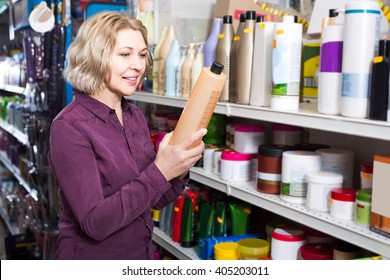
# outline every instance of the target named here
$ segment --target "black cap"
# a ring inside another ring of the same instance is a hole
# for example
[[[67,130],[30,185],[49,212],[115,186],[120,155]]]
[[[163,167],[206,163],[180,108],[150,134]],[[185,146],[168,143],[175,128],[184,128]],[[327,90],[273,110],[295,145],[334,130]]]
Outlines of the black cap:
[[[258,155],[262,156],[273,157],[281,157],[284,151],[294,150],[293,146],[286,145],[272,144],[265,144],[263,145],[258,146]]]
[[[223,65],[220,63],[216,61],[215,60],[210,68],[210,71],[215,74],[219,75],[223,71],[224,65]]]
[[[245,22],[246,18],[245,13],[241,13],[240,16],[240,22]]]
[[[246,10],[246,19],[249,20],[256,20],[256,12],[252,10],[248,10],[247,12]]]
[[[223,18],[223,23],[226,24],[232,24],[233,19],[231,15],[225,15]]]
[[[256,22],[263,22],[264,21],[264,17],[260,15],[256,17]]]
[[[388,40],[380,40],[379,43],[379,56],[381,56],[389,58],[390,45],[390,41]]]
[[[338,16],[338,14],[337,9],[329,9],[329,17],[334,17]]]

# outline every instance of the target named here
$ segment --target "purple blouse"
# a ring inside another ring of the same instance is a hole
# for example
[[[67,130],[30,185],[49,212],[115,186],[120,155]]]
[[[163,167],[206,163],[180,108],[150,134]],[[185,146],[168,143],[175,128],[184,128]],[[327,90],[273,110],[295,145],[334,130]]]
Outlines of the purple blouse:
[[[160,209],[176,199],[188,181],[176,179],[167,181],[154,163],[155,155],[145,117],[139,108],[122,98],[123,126],[119,122],[114,110],[86,94],[76,93],[76,99],[60,112],[51,125],[49,161],[51,169],[58,180],[62,207],[59,225],[60,235],[58,239],[57,259],[153,259],[152,233],[153,229],[150,208]]]

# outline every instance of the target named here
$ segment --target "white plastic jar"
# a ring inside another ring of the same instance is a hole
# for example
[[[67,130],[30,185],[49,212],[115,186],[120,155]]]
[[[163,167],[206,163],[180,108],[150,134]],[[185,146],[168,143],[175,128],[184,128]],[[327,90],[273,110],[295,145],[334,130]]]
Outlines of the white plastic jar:
[[[223,151],[221,155],[221,172],[220,176],[223,180],[232,182],[233,181],[249,181],[251,178],[251,160],[252,154],[246,154],[231,150],[227,151]]]
[[[336,188],[331,190],[330,205],[330,215],[335,218],[345,220],[353,220],[354,216],[354,212],[356,196],[356,190],[348,188]]]
[[[208,172],[212,172],[213,170],[213,155],[214,151],[220,148],[218,145],[214,145],[206,144],[203,153],[203,169]]]
[[[343,176],[340,174],[323,171],[319,172],[307,174],[307,178],[308,186],[306,200],[306,207],[312,210],[324,212],[329,212],[330,204],[329,206],[330,195],[330,191],[335,188],[342,188]]]
[[[264,144],[265,134],[265,126],[258,124],[236,124],[234,130],[234,150],[241,153],[253,154],[257,154],[258,150],[258,146]]]
[[[311,173],[315,173],[321,171],[321,155],[315,152],[307,151],[287,151],[282,153],[282,167],[281,188],[281,192],[280,196],[282,200],[293,203],[304,204],[306,199],[307,189],[307,175]]]
[[[299,248],[305,243],[305,236],[304,231],[299,229],[279,228],[275,228],[272,233],[271,252],[271,258],[274,260],[297,260]]]

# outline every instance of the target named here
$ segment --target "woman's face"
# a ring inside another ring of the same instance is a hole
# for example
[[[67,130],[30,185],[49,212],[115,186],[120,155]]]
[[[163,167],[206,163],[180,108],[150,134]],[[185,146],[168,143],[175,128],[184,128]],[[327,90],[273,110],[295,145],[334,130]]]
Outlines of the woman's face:
[[[111,58],[110,65],[111,77],[108,83],[107,88],[111,91],[126,96],[132,95],[136,90],[138,85],[143,77],[146,68],[147,56],[147,47],[140,31],[135,31],[131,29],[126,29],[118,31],[117,40]]]

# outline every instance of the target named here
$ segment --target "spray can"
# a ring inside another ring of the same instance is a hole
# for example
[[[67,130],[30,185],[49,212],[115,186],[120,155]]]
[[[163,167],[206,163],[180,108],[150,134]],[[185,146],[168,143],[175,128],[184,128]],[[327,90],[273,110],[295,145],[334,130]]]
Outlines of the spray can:
[[[274,46],[272,56],[272,74],[273,86],[271,100],[271,108],[278,110],[299,110],[299,104],[300,83],[301,69],[302,43],[302,25],[296,22],[296,17],[292,16],[283,16],[283,22],[279,23],[276,23],[275,30]]]
[[[369,86],[371,62],[376,53],[379,32],[380,14],[380,7],[377,1],[371,0],[365,1],[351,1],[346,4],[345,17],[345,24],[342,65],[342,86],[341,109],[341,115],[348,117],[363,118],[368,117]]]

